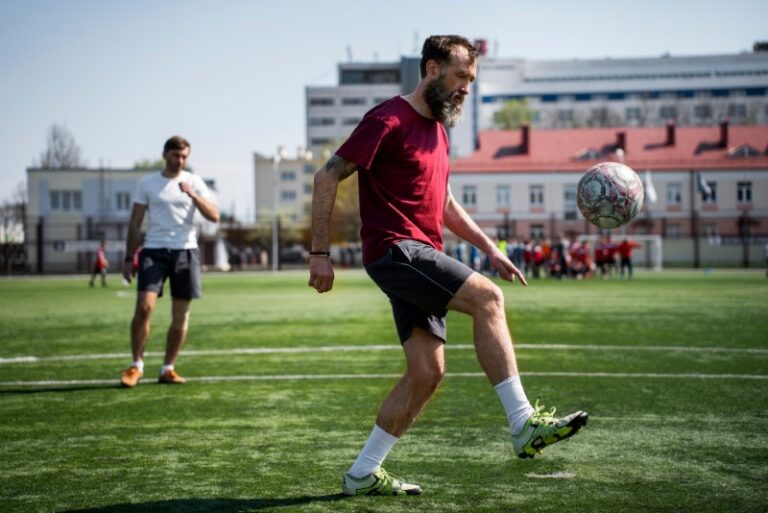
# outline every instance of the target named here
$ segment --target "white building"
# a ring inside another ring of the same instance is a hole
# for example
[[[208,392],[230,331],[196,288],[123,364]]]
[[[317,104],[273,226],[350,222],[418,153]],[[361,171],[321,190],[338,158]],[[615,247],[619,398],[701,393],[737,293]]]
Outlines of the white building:
[[[756,51],[751,53],[679,57],[670,56],[616,59],[534,60],[480,56],[478,70],[478,77],[465,110],[464,121],[451,131],[452,155],[463,157],[473,152],[479,132],[495,128],[493,115],[509,100],[525,100],[532,116],[531,125],[535,128],[569,128],[625,126],[660,126],[670,120],[678,126],[712,124],[727,116],[733,125],[768,123],[768,51]],[[400,62],[339,64],[339,81],[337,86],[307,86],[306,91],[307,146],[314,151],[324,147],[335,147],[346,138],[365,112],[384,99],[411,91],[419,79],[419,57],[403,57]]]
[[[100,240],[105,240],[107,256],[114,270],[119,269],[124,255],[127,232],[136,184],[143,176],[160,170],[93,168],[65,169],[29,168],[27,172],[28,201],[25,239],[30,269],[34,272],[45,273],[85,271],[89,270]],[[214,238],[218,225],[207,222],[198,214],[198,231],[201,238]],[[209,262],[213,254],[212,247],[208,248],[201,242],[201,257],[204,263]],[[215,195],[215,183],[211,180],[205,181]]]

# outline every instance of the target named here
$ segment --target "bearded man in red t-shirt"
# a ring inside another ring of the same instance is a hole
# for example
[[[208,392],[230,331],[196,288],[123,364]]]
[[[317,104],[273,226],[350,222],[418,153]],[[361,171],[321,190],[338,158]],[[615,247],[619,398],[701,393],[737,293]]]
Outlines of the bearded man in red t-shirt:
[[[410,495],[421,494],[421,488],[393,477],[380,466],[400,436],[404,434],[442,381],[445,371],[444,345],[446,338],[445,315],[449,309],[469,314],[473,320],[477,358],[500,398],[510,424],[514,452],[523,459],[532,457],[546,446],[576,433],[587,422],[587,413],[577,412],[560,419],[531,406],[522,387],[506,319],[503,291],[490,280],[442,252],[443,227],[485,252],[492,267],[502,279],[527,285],[524,275],[477,225],[454,198],[449,187],[449,141],[445,126],[452,127],[460,120],[463,104],[476,75],[477,49],[461,36],[431,36],[425,41],[420,65],[421,79],[413,93],[385,101],[368,112],[346,142],[315,176],[314,183],[309,285],[322,293],[332,289],[334,276],[329,250],[329,227],[338,184],[358,170],[363,263],[368,274],[390,299],[396,326],[407,362],[407,370],[380,407],[373,431],[343,481],[343,494]]]

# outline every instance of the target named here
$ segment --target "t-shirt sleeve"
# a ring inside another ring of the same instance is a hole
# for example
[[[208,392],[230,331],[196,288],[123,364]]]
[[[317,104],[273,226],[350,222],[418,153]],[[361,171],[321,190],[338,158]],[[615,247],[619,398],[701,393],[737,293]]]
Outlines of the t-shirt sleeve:
[[[147,194],[146,183],[146,179],[141,179],[136,185],[133,197],[133,202],[139,204],[144,205],[148,205],[149,201]]]
[[[205,199],[210,200],[212,196],[209,189],[202,178],[196,175],[191,175],[190,179],[190,183],[193,188],[198,195]]]
[[[340,148],[336,152],[336,154],[348,161],[355,162],[361,169],[369,170],[378,152],[381,151],[390,132],[390,127],[386,124],[384,120],[374,116],[366,116],[354,130],[350,136]]]

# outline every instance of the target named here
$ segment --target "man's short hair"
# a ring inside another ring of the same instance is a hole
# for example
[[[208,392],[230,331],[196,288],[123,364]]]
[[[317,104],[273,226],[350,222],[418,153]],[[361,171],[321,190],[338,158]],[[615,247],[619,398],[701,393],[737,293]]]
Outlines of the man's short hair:
[[[462,47],[467,49],[471,61],[475,60],[478,54],[477,48],[467,39],[461,36],[455,35],[432,35],[425,40],[422,50],[422,55],[420,65],[420,70],[422,79],[426,76],[426,65],[429,60],[434,60],[441,66],[450,62],[452,57],[453,50],[457,47]]]
[[[174,150],[182,150],[186,148],[192,148],[189,142],[181,136],[175,135],[167,140],[164,146],[163,153]]]

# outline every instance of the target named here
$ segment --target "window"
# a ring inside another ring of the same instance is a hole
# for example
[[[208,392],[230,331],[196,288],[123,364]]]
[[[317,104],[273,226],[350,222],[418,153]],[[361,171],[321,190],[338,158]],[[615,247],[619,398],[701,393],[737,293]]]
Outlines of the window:
[[[309,99],[309,106],[334,106],[334,98],[314,97]]]
[[[285,190],[281,192],[281,201],[286,202],[295,201],[296,199],[296,192],[291,190]]]
[[[544,207],[544,190],[543,186],[537,185],[533,185],[529,187],[530,207]]]
[[[544,226],[539,224],[535,224],[530,226],[529,233],[529,237],[531,240],[544,239],[545,237]]]
[[[752,204],[752,182],[737,182],[737,202],[740,204]]]
[[[728,107],[728,116],[735,118],[746,118],[747,114],[746,104],[730,104]]]
[[[496,207],[503,209],[509,208],[510,204],[510,189],[508,185],[496,185]]]
[[[677,108],[674,106],[661,106],[659,113],[659,117],[663,119],[677,119]]]
[[[717,188],[715,182],[706,182],[710,189],[710,194],[704,194],[703,199],[703,204],[713,205],[717,203]]]
[[[366,103],[366,99],[362,97],[348,97],[346,98],[342,98],[342,105],[347,106],[361,105],[365,105]]]
[[[126,211],[130,209],[131,205],[130,206],[131,198],[131,194],[127,192],[116,192],[116,210],[121,211]]]
[[[677,206],[681,205],[682,197],[682,183],[671,183],[667,185],[667,192],[666,199],[668,205],[673,205]]]
[[[558,121],[563,122],[572,122],[573,118],[573,110],[564,109],[562,110],[558,110],[557,114],[558,118]]]
[[[476,186],[467,185],[462,187],[462,204],[466,207],[475,208],[477,204],[477,195]]]
[[[347,126],[354,126],[360,123],[361,119],[356,117],[348,117],[346,118],[342,118],[341,123],[342,125]]]
[[[629,121],[636,121],[640,120],[641,116],[641,109],[637,107],[633,107],[631,108],[627,108],[625,112],[626,119]]]
[[[577,191],[576,193],[577,186],[574,184],[569,184],[564,186],[563,200],[564,208],[564,220],[578,220],[577,207]]]
[[[313,184],[307,183],[305,184],[304,185],[304,193],[309,195],[313,193]]]
[[[287,171],[281,171],[281,176],[280,178],[282,182],[291,182],[296,180],[296,175],[295,171],[289,170],[285,170]]]
[[[318,118],[309,118],[308,122],[310,126],[332,126],[335,122],[333,118],[325,117]]]
[[[701,119],[712,119],[712,107],[709,105],[696,105],[694,108],[694,117]]]
[[[51,210],[56,211],[82,211],[82,191],[53,190],[49,192],[50,206]]]
[[[319,146],[330,145],[332,141],[330,138],[315,137],[310,139],[310,144],[313,146]]]

